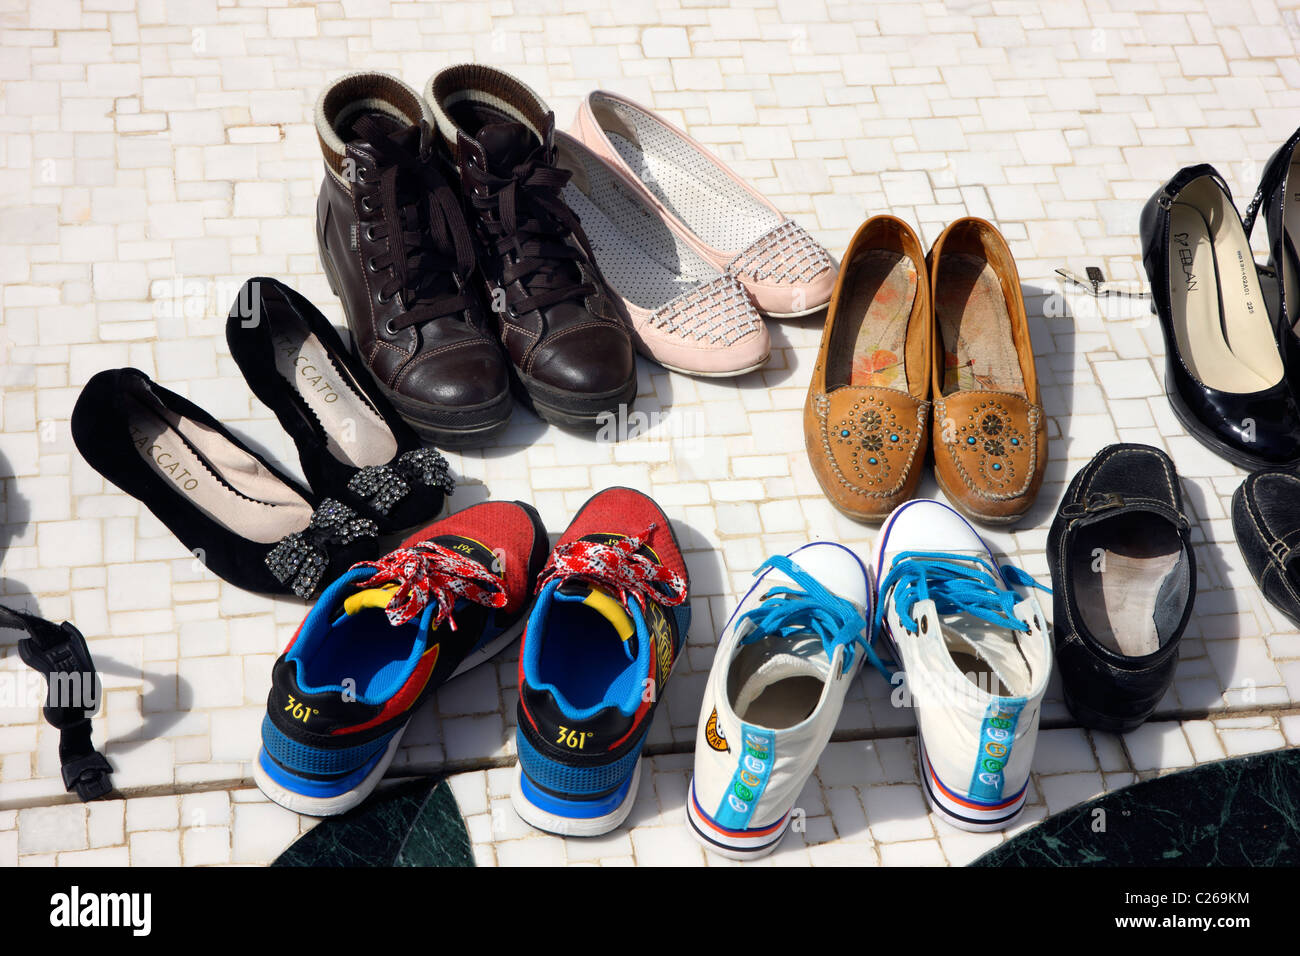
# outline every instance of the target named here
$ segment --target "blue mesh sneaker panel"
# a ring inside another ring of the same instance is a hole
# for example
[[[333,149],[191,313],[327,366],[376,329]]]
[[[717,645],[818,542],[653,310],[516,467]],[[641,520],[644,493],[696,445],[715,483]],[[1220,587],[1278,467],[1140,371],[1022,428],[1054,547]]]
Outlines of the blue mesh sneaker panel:
[[[364,765],[387,747],[392,737],[392,732],[377,739],[346,748],[330,750],[308,746],[292,739],[274,726],[269,717],[264,717],[262,725],[262,740],[268,755],[288,771],[315,776],[340,775],[349,773]]]
[[[560,763],[543,756],[532,746],[523,734],[518,734],[517,741],[519,760],[525,774],[539,786],[555,793],[577,796],[587,796],[604,793],[619,786],[632,774],[644,743],[644,737],[625,755],[612,763],[593,766],[577,766]]]

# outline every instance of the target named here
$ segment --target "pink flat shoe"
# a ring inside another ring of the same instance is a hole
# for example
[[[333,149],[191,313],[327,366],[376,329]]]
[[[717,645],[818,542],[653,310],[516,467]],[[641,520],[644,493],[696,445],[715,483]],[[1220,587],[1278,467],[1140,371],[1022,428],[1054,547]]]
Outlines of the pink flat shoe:
[[[770,339],[764,324],[741,283],[700,254],[683,228],[656,208],[651,198],[637,183],[570,135],[555,133],[556,167],[571,173],[562,193],[565,204],[578,216],[608,288],[623,301],[640,352],[671,370],[699,376],[719,377],[739,375],[762,367],[770,356]]]
[[[786,318],[808,315],[827,305],[838,273],[829,252],[798,224],[787,217],[698,142],[651,111],[627,99],[605,91],[594,91],[583,100],[572,131],[584,144],[640,186],[659,215],[688,234],[698,253],[719,269],[736,277],[749,293],[758,309],[769,317]]]

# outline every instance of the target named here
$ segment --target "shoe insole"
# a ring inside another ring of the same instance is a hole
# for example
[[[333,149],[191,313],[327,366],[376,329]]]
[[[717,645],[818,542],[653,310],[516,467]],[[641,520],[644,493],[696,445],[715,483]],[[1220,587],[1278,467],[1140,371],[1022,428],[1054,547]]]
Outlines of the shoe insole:
[[[765,686],[745,708],[736,712],[744,722],[771,729],[779,730],[797,725],[812,714],[821,698],[825,686],[823,681],[813,676],[801,675],[786,677]]]
[[[726,171],[657,120],[638,110],[597,96],[592,101],[593,114],[618,154],[652,194],[707,245],[720,250],[741,252],[784,221],[780,215],[756,199]]]
[[[960,672],[979,688],[995,696],[1006,697],[1013,696],[1011,692],[988,663],[976,653],[950,649],[950,656]]]
[[[910,257],[891,250],[871,249],[856,257],[849,266],[850,276],[848,287],[842,294],[837,307],[836,324],[827,362],[827,390],[843,385],[886,387],[908,392],[905,357],[908,326],[916,296],[919,277]]]
[[[822,697],[831,665],[820,638],[811,632],[802,632],[786,636],[768,635],[752,643],[741,645],[736,651],[726,675],[728,699],[736,715],[748,723],[776,730],[792,727],[807,719],[816,709]]]
[[[1176,531],[1164,520],[1139,516],[1113,519],[1084,529],[1076,540],[1072,576],[1077,607],[1088,632],[1105,648],[1123,656],[1140,657],[1156,652],[1181,619],[1182,601],[1163,609],[1159,599],[1167,593],[1167,581],[1179,565],[1183,549]]]
[[[702,281],[714,278],[720,273],[685,244],[652,212],[611,175],[576,156],[576,151],[562,150],[559,165],[573,171],[573,177],[563,190],[564,201],[578,216],[594,251],[602,273],[618,293],[634,305],[652,312],[693,289]]]
[[[1252,254],[1234,211],[1229,211],[1221,190],[1207,177],[1188,186],[1171,208],[1169,267],[1172,314],[1177,346],[1187,367],[1199,381],[1216,390],[1242,394],[1258,392],[1276,384],[1283,375],[1282,364],[1264,302]]]
[[[1296,332],[1300,334],[1300,268],[1300,261],[1297,257],[1297,248],[1300,243],[1300,148],[1293,151],[1285,185],[1286,194],[1285,203],[1283,261],[1275,264],[1284,285],[1284,292],[1289,314],[1288,319]]]
[[[132,440],[142,459],[179,495],[232,533],[255,542],[269,544],[308,526],[312,513],[312,506],[252,456],[214,430],[195,421],[152,409],[133,400],[126,420]]]
[[[334,362],[323,344],[294,313],[277,316],[273,325],[272,343],[276,370],[293,386],[321,427],[326,437],[326,448],[336,458],[354,467],[387,464],[398,452],[397,440],[383,419],[365,399],[350,376]],[[289,309],[288,303],[275,303],[276,308]]]
[[[943,394],[976,389],[1026,394],[1023,375],[1015,345],[1005,296],[995,270],[983,257],[963,253],[945,253],[940,256],[940,273],[935,283],[935,311],[943,342],[945,368]]]

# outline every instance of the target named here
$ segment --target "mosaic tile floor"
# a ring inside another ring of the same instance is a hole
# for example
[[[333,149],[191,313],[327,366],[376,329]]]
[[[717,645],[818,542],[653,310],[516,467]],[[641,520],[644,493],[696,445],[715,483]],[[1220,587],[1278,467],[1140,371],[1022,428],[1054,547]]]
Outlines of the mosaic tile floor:
[[[434,69],[472,57],[513,71],[538,88],[567,125],[583,92],[602,85],[649,103],[718,151],[837,253],[864,217],[887,210],[915,224],[928,245],[950,219],[969,213],[994,219],[1012,244],[1024,284],[1049,425],[1051,462],[1038,504],[1020,528],[987,535],[1012,560],[1044,579],[1046,529],[1067,478],[1106,442],[1139,440],[1165,448],[1176,461],[1196,523],[1200,592],[1175,682],[1152,723],[1123,738],[1074,730],[1056,689],[1049,691],[1025,826],[1059,809],[1142,776],[1236,754],[1300,745],[1300,635],[1259,596],[1232,539],[1227,502],[1243,474],[1186,436],[1162,397],[1160,334],[1141,299],[1096,299],[1060,284],[1054,270],[1099,265],[1125,289],[1141,290],[1135,219],[1142,201],[1181,164],[1213,162],[1245,202],[1269,153],[1300,123],[1300,18],[1290,4],[1119,2],[859,4],[805,0],[584,2],[336,3],[273,8],[203,0],[137,3],[47,0],[0,11],[0,236],[3,512],[0,599],[79,626],[90,640],[108,695],[94,726],[126,799],[87,807],[69,803],[58,775],[55,734],[41,722],[10,632],[0,632],[0,812],[0,863],[268,863],[310,823],[265,802],[250,780],[271,663],[303,613],[301,604],[245,594],[209,576],[137,502],[108,485],[74,453],[67,421],[80,386],[99,368],[132,364],[208,409],[294,473],[293,445],[243,384],[224,343],[224,316],[241,281],[254,273],[282,276],[342,323],[316,258],[311,225],[321,166],[309,110],[323,82],[349,69],[388,69],[419,88]],[[462,481],[454,507],[491,497],[530,499],[556,532],[594,488],[623,483],[655,495],[674,520],[694,580],[691,642],[650,734],[652,758],[629,826],[599,840],[566,842],[529,831],[507,806],[513,747],[515,651],[445,687],[415,720],[393,772],[450,772],[480,863],[706,863],[681,818],[698,706],[718,627],[750,572],[766,555],[823,536],[867,552],[875,533],[836,514],[822,497],[802,449],[801,407],[821,328],[816,318],[772,324],[772,365],[738,382],[696,381],[641,362],[639,398],[618,442],[595,441],[549,429],[521,410],[497,448],[448,456]],[[771,863],[962,864],[1003,838],[955,832],[927,815],[916,775],[911,713],[891,707],[883,680],[864,672],[800,805],[805,819]]]

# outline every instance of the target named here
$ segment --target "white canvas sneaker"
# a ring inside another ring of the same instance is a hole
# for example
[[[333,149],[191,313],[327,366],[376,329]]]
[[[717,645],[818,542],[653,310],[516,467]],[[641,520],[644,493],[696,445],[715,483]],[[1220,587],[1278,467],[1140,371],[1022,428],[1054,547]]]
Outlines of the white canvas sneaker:
[[[868,643],[871,602],[868,569],[852,550],[832,542],[813,542],[785,556],[772,556],[754,573],[757,579],[725,625],[706,687],[697,733],[694,774],[687,802],[687,815],[692,831],[708,850],[733,859],[753,859],[771,853],[788,829],[794,805],[835,727],[847,691],[864,658],[886,672]]]
[[[956,827],[976,831],[999,830],[1012,822],[1024,806],[1043,696],[1052,666],[1051,644],[1044,616],[1031,588],[1047,590],[1018,568],[998,565],[990,549],[966,519],[944,503],[914,499],[892,511],[878,538],[873,569],[877,583],[875,627],[905,672],[904,693],[917,714],[921,777],[930,807]]]

